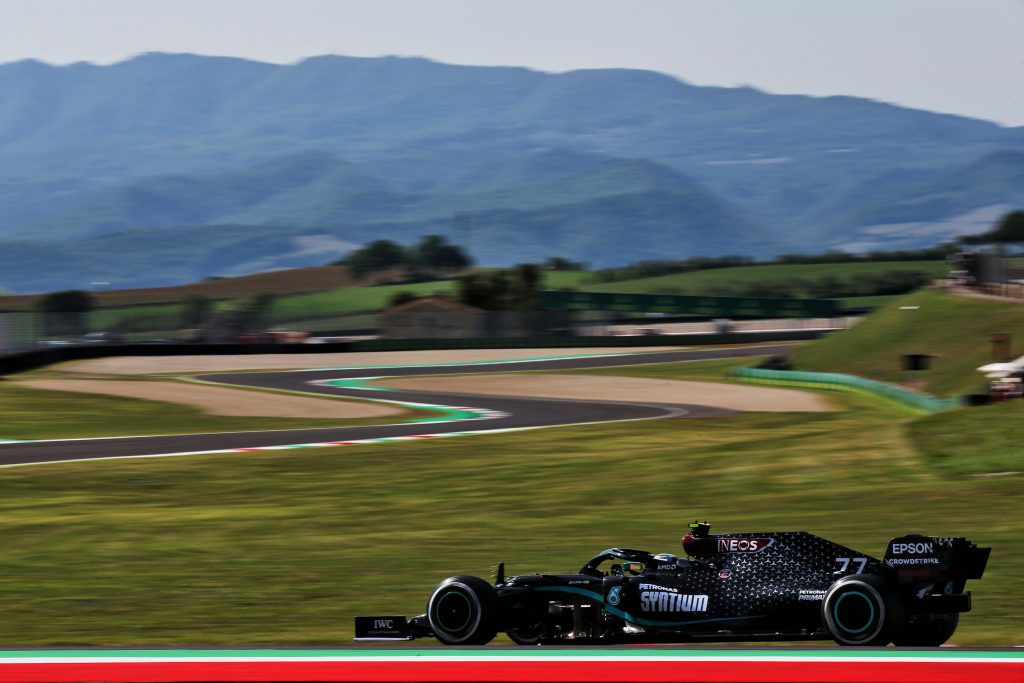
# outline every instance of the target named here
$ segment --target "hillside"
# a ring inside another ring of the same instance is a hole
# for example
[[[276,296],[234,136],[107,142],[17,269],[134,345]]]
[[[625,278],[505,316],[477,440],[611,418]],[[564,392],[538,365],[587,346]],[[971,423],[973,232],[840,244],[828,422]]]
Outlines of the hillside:
[[[837,246],[859,249],[900,248],[919,244],[926,238],[937,242],[984,231],[1001,215],[1024,205],[1024,151],[1001,151],[985,155],[967,164],[950,169],[912,172],[892,170],[868,181],[818,214],[829,221]],[[862,200],[860,206],[849,208],[858,197]]]
[[[265,270],[322,264],[336,259],[352,248],[383,236],[409,244],[426,234],[451,234],[457,215],[472,215],[459,237],[482,264],[502,266],[566,253],[598,265],[651,258],[665,253],[718,255],[742,250],[758,253],[785,250],[787,243],[772,238],[744,219],[736,209],[690,179],[657,163],[641,161],[607,161],[584,173],[514,187],[498,192],[439,197],[392,193],[379,181],[330,156],[305,154],[227,175],[202,178],[166,177],[99,195],[53,224],[35,228],[35,238],[0,243],[0,287],[16,293],[83,287],[96,280],[110,282],[114,288],[168,285],[218,275],[237,275]],[[247,224],[231,220],[254,220],[260,214],[281,219],[281,223]],[[63,238],[56,243],[39,237]]]
[[[358,245],[322,231],[307,231],[291,235],[288,226],[200,225],[109,233],[84,239],[57,242],[15,241],[0,244],[0,287],[12,293],[29,293],[68,289],[90,289],[93,282],[102,282],[115,289],[171,286],[212,276],[235,276],[276,269],[305,267],[332,261]]]
[[[936,290],[922,290],[897,299],[876,311],[852,328],[800,347],[792,354],[795,368],[801,370],[851,373],[893,383],[911,381],[923,391],[939,396],[953,396],[981,391],[986,381],[976,368],[992,361],[990,337],[995,332],[1012,334],[1014,357],[1024,354],[1024,304],[947,295]],[[902,372],[900,359],[903,354],[928,354],[933,356],[931,370],[911,373]]]
[[[340,266],[324,266],[273,271],[232,278],[217,278],[188,284],[158,288],[111,290],[99,289],[93,293],[98,306],[105,307],[126,305],[135,306],[151,303],[179,302],[191,295],[199,295],[214,299],[227,299],[267,293],[276,295],[293,296],[299,293],[315,292],[353,286],[347,268]],[[41,297],[40,295],[0,296],[0,310],[30,310]]]
[[[255,223],[308,224],[303,213],[323,202],[366,203],[366,197],[379,197],[381,204],[389,198],[385,183],[359,167],[324,153],[304,152],[289,155],[224,173],[196,176],[173,175],[148,178],[113,189],[86,193],[77,205],[22,229],[18,236],[27,239],[45,240],[88,237],[111,232],[195,225],[218,225]]]
[[[321,234],[348,244],[382,236],[403,240],[431,232],[471,234],[473,252],[492,265],[562,254],[599,265],[620,265],[629,260],[734,253],[758,256],[835,247],[923,246],[988,222],[1001,210],[1023,204],[1019,179],[1024,130],[853,98],[773,95],[746,88],[699,87],[658,73],[620,69],[595,69],[553,74],[515,68],[456,66],[409,58],[318,57],[289,66],[192,55],[146,54],[117,64],[53,66],[31,61],[0,65],[0,137],[5,163],[0,172],[0,255],[0,287],[22,292],[74,286],[104,268],[123,286],[143,286],[230,273],[321,263],[316,255],[288,246]],[[131,255],[138,267],[97,265],[105,248]],[[161,230],[178,231],[179,240],[163,240]],[[168,273],[154,272],[153,263],[165,263]]]
[[[164,176],[140,181],[118,189],[95,193],[67,212],[31,226],[20,235],[26,239],[81,238],[113,232],[191,225],[272,224],[296,230],[322,228],[368,235],[367,224],[392,223],[397,231],[402,223],[435,220],[449,227],[454,213],[562,209],[597,200],[620,199],[634,209],[630,197],[645,194],[669,194],[677,196],[707,228],[733,234],[746,223],[735,210],[693,180],[667,166],[650,161],[591,158],[591,163],[573,173],[530,179],[526,168],[518,183],[485,192],[423,195],[396,191],[383,179],[372,175],[369,170],[325,153],[308,152],[291,155],[227,173],[203,176]]]

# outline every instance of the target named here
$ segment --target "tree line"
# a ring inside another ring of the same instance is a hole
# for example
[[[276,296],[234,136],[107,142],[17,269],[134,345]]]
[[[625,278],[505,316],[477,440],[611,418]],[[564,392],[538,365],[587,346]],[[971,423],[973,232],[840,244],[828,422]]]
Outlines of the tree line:
[[[411,246],[404,246],[387,239],[376,240],[359,249],[354,250],[331,265],[345,265],[354,278],[363,278],[371,274],[392,270],[402,270],[400,279],[410,280],[423,279],[440,274],[449,274],[464,270],[473,264],[473,260],[462,247],[448,243],[445,237],[437,235],[428,235],[421,238],[420,242]]]
[[[828,275],[817,277],[795,277],[769,281],[731,284],[721,283],[710,283],[702,285],[698,291],[690,291],[680,287],[667,286],[655,289],[652,293],[667,294],[693,294],[717,296],[772,298],[802,298],[825,299],[904,294],[926,285],[934,278],[929,272],[910,269],[899,269],[874,272],[860,272],[847,277]]]

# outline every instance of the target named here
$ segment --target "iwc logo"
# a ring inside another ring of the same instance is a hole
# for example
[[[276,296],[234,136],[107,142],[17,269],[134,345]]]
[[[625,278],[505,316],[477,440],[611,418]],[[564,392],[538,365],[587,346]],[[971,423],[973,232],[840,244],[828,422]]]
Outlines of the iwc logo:
[[[615,586],[610,589],[607,597],[607,601],[609,605],[615,606],[619,604],[621,600],[620,594],[621,590],[621,586]]]

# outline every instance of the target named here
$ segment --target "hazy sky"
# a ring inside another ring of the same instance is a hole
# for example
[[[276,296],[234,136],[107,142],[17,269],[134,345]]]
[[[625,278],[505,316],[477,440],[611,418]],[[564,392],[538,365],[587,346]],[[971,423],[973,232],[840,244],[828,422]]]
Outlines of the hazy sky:
[[[62,64],[77,61],[111,63],[141,52],[157,51],[239,56],[284,64],[317,54],[421,56],[456,64],[521,65],[552,72],[591,67],[629,67],[663,71],[697,84],[750,85],[772,92],[862,96],[926,109],[970,115],[1012,125],[1024,125],[1024,0],[272,0],[0,0],[0,63],[29,58]]]

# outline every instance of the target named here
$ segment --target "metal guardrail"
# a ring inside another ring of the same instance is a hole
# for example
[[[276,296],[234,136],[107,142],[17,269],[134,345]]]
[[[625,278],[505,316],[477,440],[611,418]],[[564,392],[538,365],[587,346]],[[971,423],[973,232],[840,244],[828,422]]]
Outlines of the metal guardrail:
[[[743,297],[630,293],[589,292],[544,290],[539,293],[539,305],[544,310],[590,310],[641,313],[659,312],[677,314],[717,316],[722,317],[833,317],[838,316],[838,302],[833,299],[806,299]]]
[[[790,331],[689,335],[681,342],[681,337],[663,336],[634,336],[499,338],[398,339],[379,339],[317,344],[275,344],[259,343],[237,344],[116,344],[72,345],[40,349],[0,356],[0,376],[30,370],[59,362],[116,356],[227,355],[272,353],[287,354],[374,351],[395,351],[451,349],[525,348],[617,347],[668,346],[681,343],[687,346],[795,341],[815,339],[827,332],[818,330],[796,330]]]
[[[731,375],[745,381],[790,386],[798,386],[834,390],[853,391],[887,399],[909,408],[926,413],[933,413],[960,407],[965,404],[962,398],[943,399],[881,382],[847,374],[752,368],[738,368],[731,371]]]
[[[668,335],[633,336],[566,336],[483,338],[385,338],[352,342],[352,351],[380,351],[458,349],[594,347],[616,347],[724,345],[734,344],[813,340],[825,335],[830,330],[785,330],[783,331],[713,333],[680,336]]]

